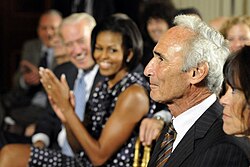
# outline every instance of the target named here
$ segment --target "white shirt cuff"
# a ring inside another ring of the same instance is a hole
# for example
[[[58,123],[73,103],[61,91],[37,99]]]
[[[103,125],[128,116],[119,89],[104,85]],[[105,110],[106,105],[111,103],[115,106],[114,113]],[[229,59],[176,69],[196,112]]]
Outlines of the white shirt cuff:
[[[44,142],[45,146],[48,147],[50,143],[50,139],[49,138],[46,134],[42,133],[39,133],[32,136],[32,142],[33,144],[37,142],[37,141],[41,141]]]
[[[159,116],[163,119],[165,123],[167,123],[171,122],[172,118],[172,117],[171,113],[167,110],[163,110],[156,112],[153,117]]]
[[[21,87],[21,88],[26,89],[28,88],[27,84],[25,82],[23,77],[21,75],[19,82],[19,83]]]

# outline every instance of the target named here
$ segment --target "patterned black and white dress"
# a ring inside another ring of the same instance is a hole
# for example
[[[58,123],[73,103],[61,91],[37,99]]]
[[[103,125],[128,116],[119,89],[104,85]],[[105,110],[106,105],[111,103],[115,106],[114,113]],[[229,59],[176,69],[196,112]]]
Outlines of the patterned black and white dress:
[[[128,74],[111,89],[108,88],[108,79],[106,79],[96,87],[94,92],[89,102],[88,106],[88,110],[85,116],[85,122],[87,130],[91,134],[93,138],[98,139],[100,136],[101,132],[104,127],[106,122],[114,110],[115,106],[117,100],[119,95],[130,86],[134,84],[138,84],[144,87],[149,93],[149,86],[143,74],[134,72]],[[30,163],[29,163],[31,167],[35,166],[50,167],[48,166],[77,167],[91,167],[93,166],[84,152],[84,150],[73,158],[66,156],[59,152],[56,152],[52,150],[44,149],[43,150],[31,147],[31,152]],[[138,126],[131,135],[130,137],[121,147],[103,166],[110,167],[131,167],[133,163],[134,152],[135,142],[138,135],[138,128],[140,123],[138,123]],[[155,103],[150,99],[150,108],[148,113],[146,117],[150,117],[153,115],[155,108]],[[127,111],[130,112],[137,112],[135,111]]]

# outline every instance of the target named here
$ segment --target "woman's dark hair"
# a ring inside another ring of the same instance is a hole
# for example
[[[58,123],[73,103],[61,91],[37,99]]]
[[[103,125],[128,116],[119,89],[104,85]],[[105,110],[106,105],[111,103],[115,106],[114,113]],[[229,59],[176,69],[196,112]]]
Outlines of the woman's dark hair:
[[[250,67],[249,69],[250,61],[250,46],[244,46],[243,48],[234,54],[229,57],[224,66],[224,70],[223,70],[226,83],[230,85],[232,88],[236,88],[242,90],[248,103],[250,104]]]
[[[250,61],[250,46],[244,46],[243,48],[234,54],[229,57],[224,66],[223,73],[224,73],[225,83],[229,84],[231,86],[230,87],[241,90],[244,94],[247,103],[245,107],[249,107],[250,105],[250,67],[249,69]],[[249,127],[250,122],[250,116],[249,114],[248,123],[248,129],[250,126]]]
[[[141,34],[135,22],[125,14],[119,13],[115,14],[114,14],[109,17],[105,19],[94,27],[91,37],[91,41],[92,55],[94,54],[94,50],[96,42],[96,39],[99,33],[104,31],[108,31],[121,34],[122,38],[122,46],[124,50],[124,54],[123,63],[125,63],[127,68],[128,68],[128,71],[132,71],[139,63],[143,53],[143,42]],[[126,61],[128,56],[131,51],[133,52],[133,56],[131,60],[128,62]]]
[[[144,24],[148,24],[147,23],[150,18],[159,18],[164,20],[168,23],[169,27],[173,26],[173,21],[176,11],[176,9],[173,3],[169,0],[165,1],[151,1],[146,4],[144,9],[143,12],[143,20],[142,20]]]
[[[147,30],[147,24],[148,22],[151,18],[156,19],[161,19],[165,20],[169,27],[170,29],[173,25],[173,21],[176,11],[176,9],[174,5],[171,0],[161,0],[163,1],[157,0],[153,0],[144,4],[144,6],[141,13],[140,27],[141,31],[143,34],[144,41],[146,41],[150,44],[156,45],[155,44],[155,43],[150,36]]]
[[[199,10],[193,7],[189,7],[191,8],[185,8],[177,10],[176,16],[179,15],[183,14],[186,15],[190,14],[194,14],[198,16],[202,19],[201,12],[200,14]]]

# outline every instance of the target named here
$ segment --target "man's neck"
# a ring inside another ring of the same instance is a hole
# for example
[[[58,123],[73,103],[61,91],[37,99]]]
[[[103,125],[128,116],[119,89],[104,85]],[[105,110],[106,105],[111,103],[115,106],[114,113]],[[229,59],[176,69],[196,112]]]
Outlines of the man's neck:
[[[95,66],[95,64],[92,65],[92,66],[86,69],[82,69],[84,73],[87,73],[91,71]]]
[[[208,89],[204,88],[199,88],[192,91],[192,90],[187,93],[181,97],[177,99],[173,100],[174,101],[170,104],[168,104],[169,109],[174,117],[176,117],[190,108],[200,103],[207,98],[212,94]]]

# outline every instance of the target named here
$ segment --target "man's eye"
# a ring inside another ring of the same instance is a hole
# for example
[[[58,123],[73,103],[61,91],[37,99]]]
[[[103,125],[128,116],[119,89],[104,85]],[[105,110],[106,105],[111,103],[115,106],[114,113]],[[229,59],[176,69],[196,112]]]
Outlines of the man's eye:
[[[68,47],[72,47],[73,46],[73,42],[68,42],[70,43],[65,43],[65,46]]]
[[[158,56],[158,59],[161,61],[165,60],[161,57],[159,56]]]

